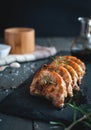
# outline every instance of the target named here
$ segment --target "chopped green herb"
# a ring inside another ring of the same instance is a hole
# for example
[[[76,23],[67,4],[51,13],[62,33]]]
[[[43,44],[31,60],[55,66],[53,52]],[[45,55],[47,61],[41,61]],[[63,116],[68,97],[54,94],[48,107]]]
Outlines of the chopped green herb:
[[[41,75],[42,79],[45,85],[46,84],[52,84],[56,85],[56,81],[55,83],[48,75]]]

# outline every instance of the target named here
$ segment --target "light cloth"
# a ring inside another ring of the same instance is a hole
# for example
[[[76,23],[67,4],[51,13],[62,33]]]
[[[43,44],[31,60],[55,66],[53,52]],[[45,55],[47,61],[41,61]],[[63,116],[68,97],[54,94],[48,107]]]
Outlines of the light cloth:
[[[9,64],[16,61],[19,62],[33,61],[39,59],[47,58],[47,57],[55,55],[56,53],[57,52],[55,47],[45,47],[37,45],[36,44],[35,51],[33,53],[29,54],[24,54],[18,55],[10,54],[7,56],[3,58],[0,58],[0,66],[4,65]]]

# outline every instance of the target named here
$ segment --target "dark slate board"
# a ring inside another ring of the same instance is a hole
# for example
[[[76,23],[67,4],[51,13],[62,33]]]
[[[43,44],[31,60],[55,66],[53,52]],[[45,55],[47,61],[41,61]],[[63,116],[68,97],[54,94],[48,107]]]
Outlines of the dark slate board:
[[[22,117],[35,120],[48,121],[58,121],[60,120],[67,123],[71,122],[73,119],[73,109],[69,106],[64,107],[64,108],[59,110],[54,107],[51,103],[51,102],[45,99],[39,97],[31,96],[29,93],[29,87],[31,83],[33,76],[34,75],[30,75],[30,77],[22,84],[13,92],[4,99],[0,104],[0,112],[3,113],[12,115],[20,117]],[[88,102],[91,104],[91,71],[91,63],[86,63],[87,71],[85,76],[84,77],[80,86],[81,88],[84,92],[87,97]],[[85,105],[86,107],[87,101],[86,104],[79,104],[84,108]],[[81,97],[78,96],[78,101],[82,102],[81,101]],[[62,53],[62,52],[58,54],[69,54],[67,53]],[[82,115],[78,114],[78,117]],[[50,59],[47,60],[47,61],[48,62]]]

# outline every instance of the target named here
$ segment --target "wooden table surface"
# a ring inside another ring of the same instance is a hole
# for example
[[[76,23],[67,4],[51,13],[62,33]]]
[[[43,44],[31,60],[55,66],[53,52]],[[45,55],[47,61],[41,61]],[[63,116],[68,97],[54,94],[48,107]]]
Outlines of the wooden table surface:
[[[37,121],[33,121],[26,119],[21,118],[8,115],[0,114],[0,130],[62,130],[61,126],[53,126],[48,123]],[[8,75],[8,71],[6,70],[5,72],[1,72],[0,75],[0,101],[6,97],[10,92],[8,90],[12,85],[13,84],[15,84],[17,86],[23,82],[27,79],[29,75],[28,71],[27,69],[21,78],[22,69],[21,71],[20,69],[20,73],[18,70],[18,79],[15,79],[14,81],[14,74],[16,73],[13,73],[13,81],[12,79],[10,80],[8,76],[6,75]],[[38,44],[44,46],[55,46],[57,50],[57,51],[64,50],[70,50],[71,45],[72,41],[72,38],[65,38],[60,37],[56,38],[36,38],[36,44]],[[1,86],[5,86],[6,84],[7,90],[7,91],[3,91],[1,88],[3,87]],[[26,64],[25,62],[22,66],[22,68],[23,70],[26,66]],[[8,81],[10,82],[7,82]]]

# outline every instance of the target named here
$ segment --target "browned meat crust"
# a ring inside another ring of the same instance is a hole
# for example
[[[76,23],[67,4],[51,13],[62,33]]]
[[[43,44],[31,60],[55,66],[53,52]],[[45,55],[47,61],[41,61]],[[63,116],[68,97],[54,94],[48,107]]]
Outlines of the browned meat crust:
[[[75,57],[71,56],[57,56],[54,60],[54,61],[47,65],[45,65],[36,73],[30,86],[30,94],[35,95],[42,96],[48,99],[49,100],[51,100],[54,105],[59,108],[63,106],[64,104],[65,98],[68,96],[73,96],[73,90],[79,90],[78,82],[80,83],[85,73],[86,68],[84,63],[79,59]]]

